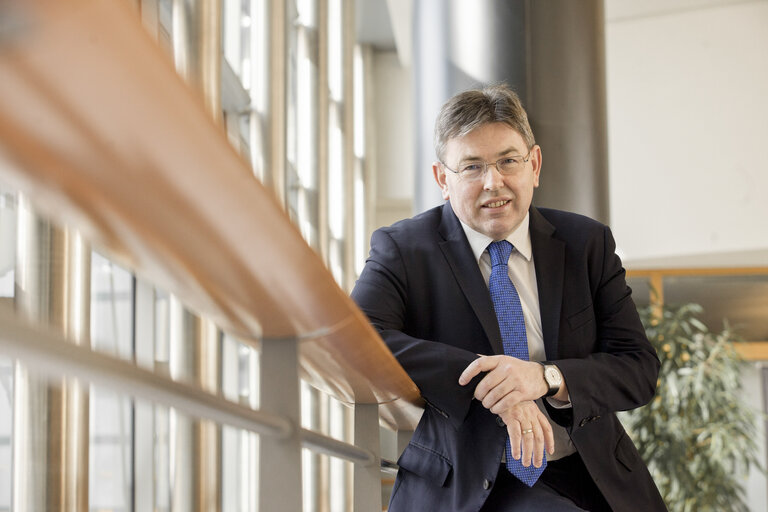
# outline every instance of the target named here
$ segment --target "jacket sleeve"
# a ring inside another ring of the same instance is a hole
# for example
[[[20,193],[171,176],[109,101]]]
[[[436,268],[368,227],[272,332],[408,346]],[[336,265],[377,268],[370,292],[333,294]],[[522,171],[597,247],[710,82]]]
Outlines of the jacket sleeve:
[[[425,304],[411,304],[410,286],[414,286],[416,280],[424,285],[423,279],[408,279],[415,270],[403,257],[400,248],[385,227],[372,235],[370,256],[352,292],[351,296],[372,323],[399,362],[417,386],[427,404],[449,420],[455,428],[459,427],[467,415],[473,396],[474,388],[480,380],[480,376],[466,386],[459,386],[458,378],[469,363],[478,357],[475,353],[440,342],[415,337],[407,332],[407,318],[415,314],[409,308],[422,312]]]
[[[615,253],[615,243],[609,228],[603,227],[602,237],[592,244],[589,273],[595,337],[593,351],[584,357],[568,357],[554,361],[564,376],[573,406],[571,411],[555,411],[550,408],[550,413],[561,425],[566,417],[569,424],[564,426],[578,429],[608,413],[636,408],[648,402],[654,396],[660,363],[654,349],[647,339],[625,278],[625,272],[619,258]],[[560,344],[569,344],[568,336],[577,336],[578,332],[573,331],[569,333],[561,333]]]

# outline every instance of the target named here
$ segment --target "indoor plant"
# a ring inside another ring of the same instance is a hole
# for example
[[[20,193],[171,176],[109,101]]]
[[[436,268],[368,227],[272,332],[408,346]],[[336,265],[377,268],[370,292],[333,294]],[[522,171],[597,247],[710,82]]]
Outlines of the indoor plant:
[[[736,337],[726,321],[722,332],[712,333],[697,317],[703,311],[697,303],[679,306],[650,306],[639,311],[649,339],[656,349],[661,363],[656,395],[648,405],[622,415],[622,419],[653,476],[670,511],[748,511],[742,483],[751,465],[758,465],[755,437],[756,414],[740,398],[742,361],[732,343]]]

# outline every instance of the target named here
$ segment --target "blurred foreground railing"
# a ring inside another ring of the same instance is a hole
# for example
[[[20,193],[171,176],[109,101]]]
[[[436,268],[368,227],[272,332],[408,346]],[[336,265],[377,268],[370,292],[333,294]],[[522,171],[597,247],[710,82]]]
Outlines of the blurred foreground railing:
[[[55,220],[80,230],[89,241],[110,251],[110,256],[174,295],[239,339],[261,348],[261,410],[254,411],[199,389],[64,341],[63,336],[26,321],[8,308],[0,309],[0,354],[17,358],[49,374],[73,376],[116,388],[123,392],[168,404],[192,414],[262,434],[260,485],[260,510],[299,510],[301,506],[301,447],[355,461],[355,510],[373,510],[380,506],[379,422],[395,430],[411,430],[421,412],[418,390],[356,307],[301,236],[269,192],[255,178],[208,115],[200,99],[182,82],[170,63],[143,31],[127,2],[91,0],[0,2],[0,157],[10,163],[5,178],[32,200],[35,207]],[[354,446],[299,427],[299,377],[355,408]]]

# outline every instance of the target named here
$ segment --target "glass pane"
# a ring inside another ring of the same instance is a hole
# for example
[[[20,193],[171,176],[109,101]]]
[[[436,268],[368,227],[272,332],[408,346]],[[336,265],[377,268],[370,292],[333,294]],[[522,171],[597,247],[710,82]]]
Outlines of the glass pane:
[[[133,411],[131,399],[118,394],[107,388],[92,386],[90,394],[89,503],[90,510],[96,511],[107,510],[119,511],[132,509],[132,498],[133,472],[132,463]],[[134,287],[132,274],[97,253],[93,253],[91,272],[91,341],[93,348],[117,358],[133,359],[133,299]]]
[[[341,0],[328,0],[328,83],[331,99],[335,101],[342,101],[343,95],[343,32],[342,5]]]
[[[262,181],[269,179],[270,167],[266,161],[267,129],[268,103],[268,85],[272,76],[269,69],[268,43],[271,29],[267,21],[267,9],[266,0],[250,0],[250,9],[251,29],[249,35],[250,46],[249,51],[249,59],[244,60],[243,66],[244,86],[250,94],[250,102],[251,116],[243,116],[243,122],[248,122],[248,128],[250,161],[255,176]]]
[[[133,355],[133,277],[130,273],[94,251],[92,257],[91,288],[91,339],[92,346],[95,350],[105,352],[122,359],[131,359]]]
[[[312,246],[318,249],[318,203],[317,128],[317,52],[314,40],[316,33],[310,26],[298,25],[292,32],[290,51],[288,122],[288,157],[290,164],[288,170],[288,206],[292,219],[297,223],[304,238]],[[299,7],[299,19],[308,23],[312,21],[313,2],[306,0]]]
[[[632,297],[638,309],[648,306],[650,303],[651,291],[649,279],[645,277],[629,277],[626,282],[632,290]]]
[[[13,413],[13,364],[11,360],[0,358],[0,512],[10,511],[11,503],[12,463],[11,440]]]
[[[250,89],[250,83],[251,75],[250,71],[251,63],[251,37],[252,21],[251,0],[223,0],[223,48],[225,58],[240,79],[245,89]]]
[[[3,191],[0,184],[0,297],[14,297],[14,275],[16,255],[16,195],[5,191]]]
[[[155,486],[155,512],[166,512],[170,510],[170,504],[171,500],[170,491],[170,444],[169,440],[170,420],[170,411],[168,407],[157,405],[155,408],[155,455],[154,464]]]
[[[344,143],[342,130],[341,105],[337,103],[331,103],[329,115],[328,182],[328,202],[329,208],[328,217],[329,229],[331,237],[331,244],[329,248],[329,265],[334,276],[339,284],[343,284],[345,224],[345,200],[346,202],[344,167]]]
[[[328,265],[331,272],[338,285],[342,287],[344,286],[344,269],[345,263],[344,244],[342,240],[336,240],[331,240],[329,250]]]
[[[11,439],[13,419],[13,361],[8,359],[0,358],[0,512],[10,511],[11,505],[12,461],[12,450]],[[0,183],[0,304],[11,307],[14,294],[14,281],[16,254],[16,196]]]
[[[267,0],[250,0],[250,17],[251,21],[249,59],[244,61],[244,71],[249,77],[250,82],[246,89],[250,91],[253,106],[258,112],[263,114],[267,107],[267,86],[270,76],[268,65],[268,44],[270,33],[270,28],[267,22]]]
[[[354,138],[354,152],[356,157],[360,159],[365,159],[365,144],[367,135],[366,130],[366,117],[365,107],[366,103],[365,76],[365,61],[363,57],[363,53],[359,45],[354,50],[353,68],[354,74],[354,130],[353,134]]]
[[[331,506],[331,510],[348,510],[349,505],[348,500],[348,492],[350,488],[349,482],[352,470],[351,463],[339,458],[333,457],[330,460],[330,487],[329,491]],[[347,442],[351,442],[351,430],[350,426],[351,418],[351,410],[345,405],[332,398],[329,401],[330,412],[329,419],[330,436],[339,440]]]
[[[363,269],[366,260],[368,241],[366,234],[366,225],[367,221],[366,210],[366,187],[364,169],[364,161],[357,159],[355,162],[354,187],[354,214],[353,218],[354,228],[354,251],[355,277],[359,276]]]
[[[317,71],[315,54],[312,39],[315,33],[306,27],[298,27],[296,31],[297,45],[296,91],[295,95],[297,120],[296,129],[296,143],[297,147],[296,164],[300,180],[303,186],[307,188],[315,188],[317,184],[316,162],[317,136],[316,132],[317,114]]]
[[[253,483],[258,481],[258,435],[223,424],[222,432],[222,510],[241,512],[253,511],[257,509],[258,486]],[[222,392],[225,398],[258,409],[258,352],[248,345],[244,344],[225,334],[222,343]]]
[[[768,340],[768,275],[741,275],[737,276],[672,276],[664,278],[664,299],[666,304],[681,304],[691,302],[699,303],[705,309],[701,320],[713,331],[723,330],[723,321],[727,320],[736,333],[748,341],[764,341]]]
[[[170,510],[171,501],[170,436],[170,408],[162,405],[156,405],[154,409],[155,442],[154,451],[154,462],[155,512],[166,512]],[[155,322],[154,329],[155,371],[165,375],[169,375],[170,329],[170,295],[163,291],[155,289],[154,296],[154,314]]]
[[[116,394],[92,386],[90,402],[91,407],[90,434],[90,468],[89,476],[90,510],[95,511],[111,510],[116,511],[126,511],[132,509],[132,458],[131,454],[132,446],[132,410],[131,401]]]
[[[172,40],[173,28],[173,9],[172,4],[173,0],[159,0],[158,4],[159,18],[159,41],[162,48],[166,51],[169,56],[173,57],[173,44]]]

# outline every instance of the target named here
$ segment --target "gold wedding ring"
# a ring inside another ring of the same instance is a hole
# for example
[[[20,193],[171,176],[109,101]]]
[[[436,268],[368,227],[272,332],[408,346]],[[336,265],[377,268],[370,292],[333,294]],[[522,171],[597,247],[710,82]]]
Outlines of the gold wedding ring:
[[[527,429],[522,431],[522,433],[523,435],[528,434],[534,433],[532,427],[531,429]]]

